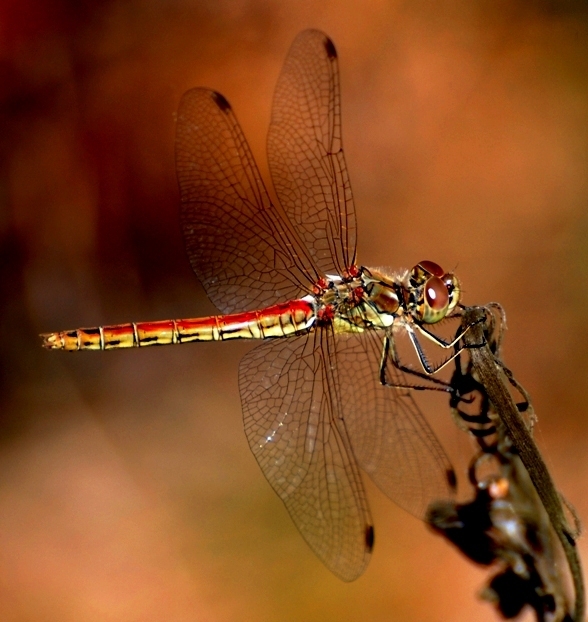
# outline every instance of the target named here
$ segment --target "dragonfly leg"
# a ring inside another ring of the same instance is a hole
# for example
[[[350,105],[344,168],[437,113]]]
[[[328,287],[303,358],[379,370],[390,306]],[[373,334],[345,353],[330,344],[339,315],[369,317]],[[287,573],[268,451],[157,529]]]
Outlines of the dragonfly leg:
[[[437,365],[432,365],[429,363],[416,334],[413,329],[412,326],[407,324],[406,327],[409,337],[417,354],[419,360],[426,374],[430,376],[438,372],[460,355],[460,353],[466,348],[463,344],[456,348],[454,344],[458,343],[459,339],[454,340],[453,343],[455,350],[452,355]],[[468,326],[465,331],[461,331],[460,339],[467,330]],[[450,346],[441,346],[445,348]]]
[[[409,324],[405,323],[406,328],[414,326],[424,336],[440,347],[447,349],[454,347],[465,335],[475,323],[469,324],[466,326],[461,326],[452,340],[446,340],[442,338],[430,331],[421,324],[416,322]],[[481,347],[486,344],[484,342],[478,346],[467,346],[470,347]],[[464,346],[461,346],[460,350],[464,349]],[[484,320],[478,320],[481,322]]]
[[[397,318],[408,334],[423,370],[418,371],[402,364],[394,347],[392,331],[385,336],[380,365],[380,381],[382,385],[406,388],[406,385],[388,381],[386,370],[386,363],[389,359],[398,370],[411,375],[422,378],[428,382],[440,385],[436,390],[451,391],[450,384],[432,376],[438,372],[460,355],[462,351],[475,347],[480,347],[486,344],[467,345],[463,344],[456,346],[466,333],[474,324],[462,327],[458,330],[455,338],[450,341],[446,341],[424,328],[419,324],[409,322],[402,318]],[[414,327],[435,343],[445,349],[455,347],[452,355],[437,365],[431,365],[427,358],[416,333]],[[430,388],[434,391],[433,387],[408,387],[412,388]]]
[[[381,358],[380,361],[379,378],[382,385],[395,388],[401,388],[417,390],[434,390],[446,392],[453,391],[449,384],[429,374],[418,371],[403,365],[400,361],[395,350],[392,337],[387,334],[384,338]],[[398,382],[388,378],[387,369],[387,364],[388,360],[400,371],[415,377],[423,379],[427,382],[427,386],[421,386]],[[438,386],[430,386],[431,383]]]
[[[486,343],[471,345],[459,344],[460,341],[474,324],[473,323],[459,329],[455,337],[449,341],[445,340],[431,332],[419,324],[407,321],[403,318],[396,318],[407,332],[422,367],[422,371],[415,370],[401,363],[397,352],[394,346],[392,331],[385,335],[380,364],[380,371],[379,375],[381,384],[398,388],[427,389],[453,392],[451,385],[433,376],[459,356],[461,352],[470,348],[482,346]],[[426,337],[444,349],[454,348],[452,355],[437,365],[431,365],[427,358],[415,331],[415,327]],[[422,387],[390,381],[386,369],[386,365],[388,360],[400,371],[427,381],[429,386],[431,382],[439,387]],[[477,323],[485,320],[478,320]]]

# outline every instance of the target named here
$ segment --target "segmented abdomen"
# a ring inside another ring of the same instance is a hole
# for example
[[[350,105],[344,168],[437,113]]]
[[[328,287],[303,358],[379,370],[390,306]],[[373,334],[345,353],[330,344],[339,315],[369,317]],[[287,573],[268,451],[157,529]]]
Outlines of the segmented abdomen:
[[[263,339],[273,337],[281,337],[308,332],[312,327],[316,318],[313,304],[309,300],[301,299],[271,306],[261,310],[221,316],[214,316],[203,318],[132,323],[102,327],[84,328],[42,335],[44,346],[49,349],[76,350],[103,350],[194,342],[195,341],[216,341],[232,339]]]

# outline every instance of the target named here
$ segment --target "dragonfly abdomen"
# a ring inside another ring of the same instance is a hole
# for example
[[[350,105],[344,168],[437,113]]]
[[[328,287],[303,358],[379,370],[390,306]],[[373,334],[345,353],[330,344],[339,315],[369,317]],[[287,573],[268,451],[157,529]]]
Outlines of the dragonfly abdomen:
[[[44,346],[49,349],[58,349],[71,351],[84,350],[103,350],[176,344],[203,341],[220,341],[232,339],[263,339],[273,337],[283,337],[308,332],[313,326],[316,316],[314,305],[310,300],[299,299],[258,310],[241,313],[189,319],[131,323],[100,327],[84,328],[42,335]]]

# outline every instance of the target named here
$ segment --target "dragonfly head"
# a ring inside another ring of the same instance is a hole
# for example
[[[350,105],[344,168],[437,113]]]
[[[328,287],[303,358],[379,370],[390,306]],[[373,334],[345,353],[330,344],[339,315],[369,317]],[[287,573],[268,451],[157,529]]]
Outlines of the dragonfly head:
[[[427,324],[436,323],[450,315],[458,304],[461,292],[459,280],[453,273],[447,273],[437,264],[431,261],[426,260],[418,263],[410,272],[408,277],[413,303],[413,314],[417,320]]]

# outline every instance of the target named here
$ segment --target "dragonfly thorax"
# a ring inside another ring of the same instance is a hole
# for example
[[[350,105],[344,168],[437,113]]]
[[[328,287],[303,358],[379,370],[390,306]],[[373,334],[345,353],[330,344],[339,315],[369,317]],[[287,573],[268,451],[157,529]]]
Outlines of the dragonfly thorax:
[[[451,273],[447,273],[438,265],[430,261],[422,261],[403,275],[391,275],[375,269],[354,266],[346,272],[346,276],[328,275],[317,283],[314,289],[314,301],[318,324],[332,324],[337,331],[344,332],[375,328],[389,328],[399,316],[419,324],[435,324],[451,314],[458,304],[460,293],[459,280]]]

